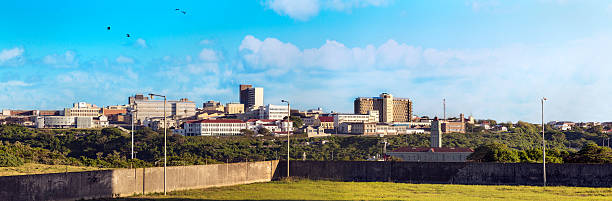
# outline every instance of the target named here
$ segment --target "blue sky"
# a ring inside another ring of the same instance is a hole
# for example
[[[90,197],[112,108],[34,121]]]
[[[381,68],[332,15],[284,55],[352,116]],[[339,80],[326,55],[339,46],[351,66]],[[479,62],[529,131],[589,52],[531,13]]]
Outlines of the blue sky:
[[[376,96],[382,92],[413,99],[415,115],[442,116],[441,99],[446,98],[448,115],[471,114],[477,118],[491,118],[503,121],[539,121],[539,97],[548,96],[545,118],[549,120],[611,121],[612,76],[612,1],[541,0],[537,1],[476,1],[308,0],[258,0],[248,1],[66,1],[61,4],[45,1],[5,1],[0,9],[0,109],[58,109],[70,106],[72,102],[84,101],[103,106],[127,103],[127,96],[137,93],[162,93],[174,99],[186,97],[200,105],[205,101],[238,102],[237,88],[240,83],[251,84],[265,88],[265,103],[280,104],[281,99],[290,99],[300,110],[321,107],[328,111],[352,112],[354,98],[360,96]],[[175,8],[183,9],[187,14],[178,13]]]

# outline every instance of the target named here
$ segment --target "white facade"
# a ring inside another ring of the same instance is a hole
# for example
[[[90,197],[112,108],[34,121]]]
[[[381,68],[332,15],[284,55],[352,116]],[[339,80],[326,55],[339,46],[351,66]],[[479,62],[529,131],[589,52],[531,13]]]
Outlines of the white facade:
[[[79,103],[74,103],[72,108],[66,108],[65,107],[63,116],[68,116],[87,117],[97,117],[101,115],[101,108],[100,108],[95,105],[86,103],[87,102],[77,102]]]
[[[247,128],[246,123],[240,120],[226,119],[222,119],[220,120],[204,120],[190,121],[185,123],[184,126],[183,131],[176,131],[177,133],[181,133],[186,136],[228,136],[241,135],[240,130]]]
[[[261,128],[265,128],[274,133],[277,132],[286,132],[288,127],[292,132],[294,130],[292,126],[290,126],[289,122],[280,120],[266,119],[251,119],[246,122],[247,128],[248,129],[256,133],[258,133]]]
[[[264,107],[260,107],[259,112],[259,118],[262,119],[272,119],[281,120],[289,115],[288,107],[287,106],[277,105],[273,105],[269,104]]]
[[[101,116],[94,119],[94,117],[72,116],[40,116],[36,118],[36,127],[39,128],[90,128],[105,127],[109,125],[106,116]]]
[[[367,112],[370,114],[337,114],[333,115],[334,119],[334,127],[338,127],[340,124],[345,123],[371,123],[378,122],[379,120],[379,116],[378,111],[375,110]]]

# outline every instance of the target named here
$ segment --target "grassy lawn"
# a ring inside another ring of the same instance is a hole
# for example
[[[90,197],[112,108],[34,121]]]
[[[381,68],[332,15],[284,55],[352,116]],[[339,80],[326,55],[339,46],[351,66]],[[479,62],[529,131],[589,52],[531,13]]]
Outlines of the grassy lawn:
[[[74,166],[56,165],[48,165],[31,163],[27,163],[23,165],[18,167],[0,167],[0,176],[24,175],[31,174],[37,174],[56,173],[60,173],[68,171],[69,172],[87,171],[94,170],[101,170],[101,168],[91,167]]]
[[[202,189],[172,192],[167,196],[156,194],[132,197],[128,198],[108,199],[102,200],[125,201],[133,201],[154,200],[158,201],[197,200],[456,200],[460,201],[485,200],[548,200],[552,201],[569,200],[612,200],[612,188],[559,187],[507,186],[448,185],[430,184],[412,184],[381,182],[343,182],[299,180],[297,181],[279,181],[224,187]]]

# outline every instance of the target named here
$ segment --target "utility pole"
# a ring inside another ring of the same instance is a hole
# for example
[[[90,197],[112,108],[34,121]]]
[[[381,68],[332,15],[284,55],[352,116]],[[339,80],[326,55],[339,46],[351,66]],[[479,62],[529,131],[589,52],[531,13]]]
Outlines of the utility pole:
[[[131,121],[131,159],[134,159],[134,112],[136,112],[136,110],[132,109],[131,112],[131,118],[132,116]]]
[[[289,125],[287,127],[287,178],[291,177],[290,176],[290,168],[289,164],[290,158],[290,127],[292,127],[290,119],[290,105],[289,101],[283,100],[280,101],[283,102],[287,103],[288,113],[287,120]]]
[[[545,134],[544,115],[544,101],[548,100],[545,97],[541,99],[541,103],[542,107],[541,106],[542,113],[541,111],[542,125],[542,134],[543,152],[543,185],[545,188],[546,184],[546,149],[545,138]]]

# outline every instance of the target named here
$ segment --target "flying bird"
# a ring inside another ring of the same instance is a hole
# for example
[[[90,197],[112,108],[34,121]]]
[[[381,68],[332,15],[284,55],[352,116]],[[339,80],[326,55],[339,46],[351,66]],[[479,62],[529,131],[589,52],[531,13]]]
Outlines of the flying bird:
[[[175,11],[179,11],[181,9],[176,8]]]
[[[186,11],[180,11],[184,14],[186,14]]]
[[[109,26],[108,25],[107,30],[110,30],[112,28]]]
[[[125,35],[127,36],[125,37],[128,37],[129,39],[130,35],[129,33]]]

